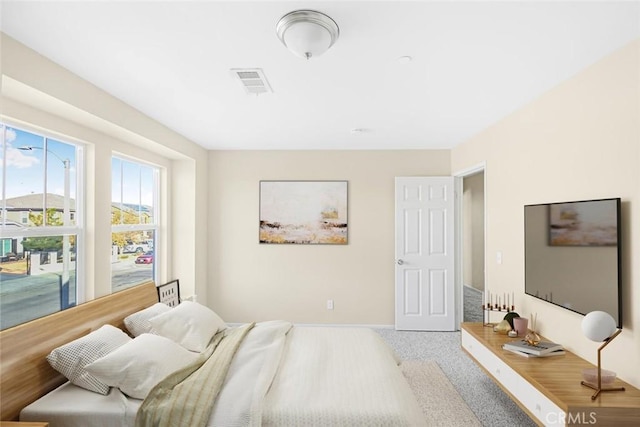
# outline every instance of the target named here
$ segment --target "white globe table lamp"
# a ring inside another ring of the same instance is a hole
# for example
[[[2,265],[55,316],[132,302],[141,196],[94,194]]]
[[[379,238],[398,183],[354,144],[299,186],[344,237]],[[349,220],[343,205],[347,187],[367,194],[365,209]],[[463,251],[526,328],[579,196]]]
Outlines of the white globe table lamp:
[[[590,399],[595,400],[600,393],[606,391],[625,391],[624,387],[602,388],[601,350],[605,347],[618,335],[623,331],[617,328],[616,323],[612,316],[605,312],[601,311],[594,311],[587,314],[582,321],[582,331],[586,337],[593,341],[600,342],[605,342],[598,348],[597,363],[597,384],[595,385],[581,380],[581,384],[596,390]]]

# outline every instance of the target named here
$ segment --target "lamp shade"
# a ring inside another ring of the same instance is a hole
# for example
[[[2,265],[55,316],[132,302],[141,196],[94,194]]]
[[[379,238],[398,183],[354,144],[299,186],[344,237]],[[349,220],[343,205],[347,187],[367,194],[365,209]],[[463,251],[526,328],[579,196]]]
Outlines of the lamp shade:
[[[326,15],[316,11],[306,10],[300,10],[289,13],[281,18],[276,27],[276,31],[279,38],[288,49],[301,58],[309,59],[320,55],[327,51],[335,42],[339,35],[339,29],[336,23],[331,18]]]
[[[592,341],[601,342],[612,336],[616,332],[617,328],[616,323],[612,316],[605,312],[601,311],[594,311],[587,314],[582,321],[582,330],[584,335]]]

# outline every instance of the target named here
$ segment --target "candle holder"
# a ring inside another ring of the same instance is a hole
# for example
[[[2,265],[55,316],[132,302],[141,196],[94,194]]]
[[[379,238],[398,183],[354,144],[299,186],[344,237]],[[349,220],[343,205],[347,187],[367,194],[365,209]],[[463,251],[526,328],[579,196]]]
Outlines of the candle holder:
[[[492,304],[487,305],[483,304],[482,306],[483,314],[483,326],[488,326],[492,327],[496,325],[490,322],[490,316],[491,312],[498,312],[503,313],[506,315],[507,313],[515,311],[515,306],[511,305],[509,310],[506,305],[504,307],[496,305],[490,305]]]

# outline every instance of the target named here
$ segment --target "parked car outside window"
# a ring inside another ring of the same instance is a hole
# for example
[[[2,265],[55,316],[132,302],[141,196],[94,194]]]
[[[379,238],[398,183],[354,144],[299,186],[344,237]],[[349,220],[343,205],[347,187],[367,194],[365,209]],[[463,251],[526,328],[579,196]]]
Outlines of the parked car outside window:
[[[153,262],[153,251],[150,251],[138,256],[135,261],[136,264],[152,264]]]

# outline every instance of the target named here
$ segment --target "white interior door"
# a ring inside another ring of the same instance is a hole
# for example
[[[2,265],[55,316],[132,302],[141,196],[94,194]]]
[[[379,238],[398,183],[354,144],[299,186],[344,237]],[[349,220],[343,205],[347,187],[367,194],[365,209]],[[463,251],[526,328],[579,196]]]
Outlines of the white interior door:
[[[416,330],[449,331],[456,330],[455,319],[455,307],[454,198],[454,177],[396,177],[396,223],[395,310],[395,327],[399,330]]]

